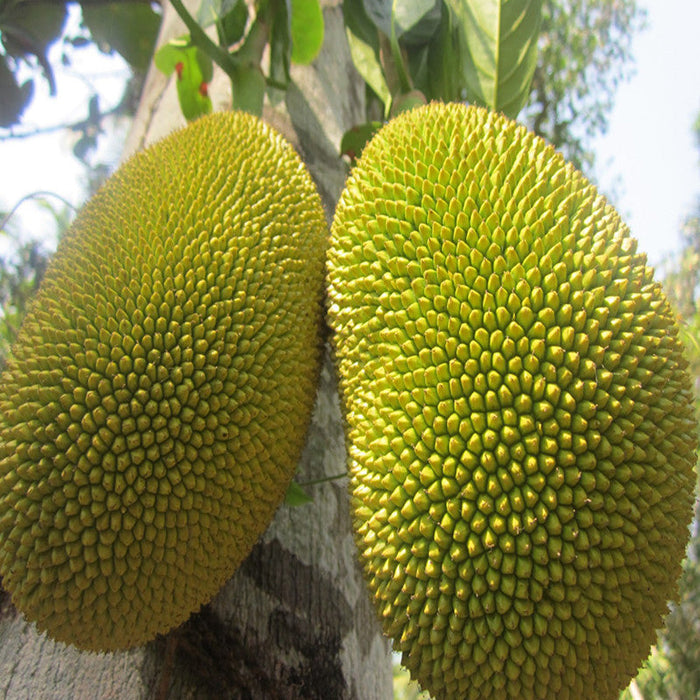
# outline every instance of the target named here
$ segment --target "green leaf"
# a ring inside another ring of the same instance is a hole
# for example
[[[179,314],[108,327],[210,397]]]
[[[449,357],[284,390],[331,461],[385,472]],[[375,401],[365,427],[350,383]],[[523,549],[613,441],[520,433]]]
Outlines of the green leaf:
[[[363,6],[362,0],[343,0],[343,11],[347,36],[353,62],[357,70],[384,105],[387,115],[391,102],[391,93],[380,60],[380,43],[377,29],[373,25]]]
[[[208,96],[208,84],[211,80],[213,75],[213,62],[199,48],[191,45],[189,36],[184,36],[172,40],[161,47],[156,53],[154,59],[156,67],[168,76],[175,72],[177,92],[181,109],[186,119],[191,120],[211,112],[212,108],[211,100]]]
[[[285,3],[282,3],[278,9],[272,16],[269,38],[270,53],[269,70],[270,78],[277,84],[286,86],[290,82],[291,39],[288,16]]]
[[[10,70],[5,61],[4,57],[0,57],[0,94],[3,96],[0,100],[0,127],[7,128],[18,122],[22,113],[32,98],[34,85],[32,80],[27,80],[21,86],[17,83],[15,75]]]
[[[237,42],[243,37],[248,17],[248,10],[244,0],[202,0],[195,19],[203,29],[216,24],[220,45],[228,48]]]
[[[422,45],[428,43],[440,25],[442,14],[442,0],[424,0],[416,5],[406,1],[396,4],[395,15],[399,30],[399,35],[402,44],[409,46]]]
[[[395,31],[398,38],[402,38],[405,34],[413,30],[417,32],[422,31],[421,27],[427,22],[432,25],[432,29],[428,30],[431,35],[439,19],[441,12],[442,0],[364,0],[363,5],[367,18],[381,31],[388,37],[392,34],[392,21],[395,26]]]
[[[382,122],[376,121],[370,122],[353,127],[344,134],[341,140],[340,149],[341,155],[348,156],[352,162],[360,155],[366,144],[372,137],[382,126]]]
[[[393,0],[361,0],[360,3],[363,6],[366,17],[370,22],[387,36],[391,35],[391,28],[392,8]]]
[[[313,500],[302,488],[296,481],[292,481],[289,486],[285,496],[285,504],[289,506],[296,507],[312,502]]]
[[[451,70],[455,71],[458,82],[451,81],[451,93],[444,99],[464,99],[500,111],[514,119],[527,100],[537,57],[537,42],[540,24],[542,0],[444,0],[450,16],[450,30],[443,40],[447,42],[442,52],[443,64],[443,76]]]
[[[291,43],[291,61],[298,64],[310,64],[316,57],[320,51],[323,42],[324,32],[324,22],[319,0],[291,0],[291,16],[290,21]]]
[[[393,67],[398,84],[398,92],[403,93],[410,91],[413,86],[412,81],[407,69],[403,52],[399,43],[399,34],[400,28],[395,13],[398,0],[394,0],[392,7],[392,14],[390,34],[390,45],[393,62]],[[385,74],[388,73],[385,66]]]
[[[0,1],[0,55],[9,55],[13,57],[26,57],[34,55],[48,83],[51,96],[57,92],[53,70],[48,58],[48,47],[60,37],[65,23],[67,12],[64,4],[43,4],[39,10],[33,3],[17,0],[12,2],[8,0]]]
[[[13,1],[0,1],[0,36],[1,42],[9,55],[19,56],[33,53],[38,56],[45,56],[48,46],[60,37],[67,17],[67,10],[64,3],[43,3],[38,9],[34,3],[23,1]]]
[[[441,4],[439,0],[393,0],[392,5],[392,19],[395,24],[397,37],[401,38],[408,32],[412,30],[417,30],[419,26],[427,21],[434,26],[436,13],[439,18]]]
[[[242,4],[242,0],[202,0],[198,9],[195,15],[195,19],[202,28],[207,28],[216,22],[222,17],[236,7],[237,5]]]
[[[242,39],[244,35],[248,19],[248,8],[243,0],[239,0],[233,8],[221,17],[217,23],[217,29],[219,36],[219,44],[228,48]]]
[[[174,72],[176,64],[181,61],[184,53],[192,47],[188,34],[171,40],[159,48],[156,52],[154,58],[154,62],[157,68],[167,76],[169,76]]]
[[[105,52],[116,50],[137,72],[145,72],[149,66],[161,20],[160,16],[146,3],[110,3],[102,5],[85,5],[82,9],[83,22],[88,28],[93,39],[100,49]]]

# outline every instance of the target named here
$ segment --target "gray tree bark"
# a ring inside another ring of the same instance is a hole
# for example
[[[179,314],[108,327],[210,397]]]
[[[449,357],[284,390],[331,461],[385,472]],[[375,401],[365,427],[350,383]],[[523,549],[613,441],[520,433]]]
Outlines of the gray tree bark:
[[[297,508],[282,506],[261,541],[216,598],[180,628],[144,647],[120,653],[96,654],[80,652],[37,633],[12,606],[7,596],[0,600],[0,697],[9,699],[122,698],[249,698],[253,700],[304,698],[323,700],[385,700],[392,696],[389,645],[382,636],[357,564],[351,532],[346,479],[309,486],[314,502]],[[298,148],[319,188],[329,219],[347,173],[338,156],[341,134],[363,120],[364,88],[353,67],[347,47],[339,0],[325,3],[326,36],[322,52],[312,67],[296,68],[284,104],[266,108],[265,117]],[[333,371],[328,356],[323,368],[314,415],[297,478],[301,483],[345,472],[344,437]],[[184,123],[172,83],[152,67],[125,150],[127,154],[155,140]],[[185,31],[169,5],[165,6],[159,44]],[[217,74],[210,89],[216,109],[227,108],[231,101],[227,79]]]

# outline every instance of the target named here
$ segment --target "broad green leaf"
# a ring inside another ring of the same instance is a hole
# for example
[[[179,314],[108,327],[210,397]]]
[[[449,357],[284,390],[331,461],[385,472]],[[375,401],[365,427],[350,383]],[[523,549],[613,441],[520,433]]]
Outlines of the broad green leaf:
[[[3,97],[0,100],[0,127],[6,128],[11,126],[19,121],[22,113],[27,106],[32,97],[33,93],[34,85],[32,80],[28,80],[20,85],[17,83],[16,78],[7,65],[5,61],[4,57],[0,57],[0,93]]]
[[[430,83],[435,78],[431,74],[429,68],[428,59],[430,55],[430,43],[419,46],[414,46],[407,53],[409,71],[413,81],[414,88],[420,90],[424,95],[432,94],[426,88],[426,84]]]
[[[458,87],[460,93],[464,90],[469,101],[500,111],[514,119],[527,100],[537,57],[537,42],[540,24],[542,0],[444,0],[450,16],[449,31],[442,41],[450,41],[443,50],[443,76],[451,69],[456,71],[457,82],[452,82],[451,89]],[[449,94],[444,99],[461,99],[462,95]]]
[[[52,96],[57,92],[53,70],[48,58],[48,47],[61,36],[67,14],[64,4],[43,5],[38,10],[35,4],[24,0],[5,1],[0,3],[0,56],[24,57],[35,56],[49,85],[49,91]],[[30,82],[25,82],[21,89],[26,97],[30,88]],[[6,98],[11,101],[16,99],[18,95]],[[5,98],[4,94],[0,92],[0,99]]]
[[[199,25],[203,28],[207,28],[234,9],[240,4],[244,4],[242,0],[202,0],[195,17]]]
[[[421,26],[427,21],[434,25],[439,18],[441,10],[442,0],[363,0],[362,4],[369,20],[388,37],[392,34],[392,21],[395,26],[394,30],[398,39],[408,32],[414,31],[418,32],[422,31]]]
[[[289,506],[296,507],[312,502],[313,500],[296,481],[291,481],[285,496],[285,504]]]
[[[157,68],[167,76],[171,75],[175,69],[176,64],[182,59],[183,54],[192,47],[188,34],[171,40],[159,48],[156,52],[154,58],[154,62]]]
[[[177,68],[177,64],[181,62],[194,61],[196,65],[191,78],[199,76],[205,82],[210,82],[213,76],[213,65],[211,60],[197,47],[192,44],[188,34],[171,40],[162,46],[157,52],[154,58],[156,67],[167,75],[172,74],[176,69],[180,72],[181,68]]]
[[[290,26],[292,47],[291,52],[291,61],[298,64],[310,64],[317,56],[322,46],[324,33],[324,23],[322,11],[318,0],[291,0],[291,13]]]
[[[278,11],[273,14],[269,36],[270,58],[269,75],[274,82],[282,86],[287,86],[290,80],[291,42],[289,23],[286,4],[282,3]]]
[[[347,156],[353,161],[358,158],[367,143],[372,137],[382,126],[382,122],[374,121],[373,121],[353,127],[344,134],[341,140],[340,148],[341,154]]]
[[[414,32],[418,33],[422,24],[426,23],[432,26],[433,32],[436,23],[434,19],[439,19],[440,14],[441,0],[393,0],[392,4],[392,19],[395,24],[397,37],[402,38],[409,32]]]
[[[435,0],[431,3],[427,2],[421,3],[423,12],[411,21],[411,15],[406,16],[405,2],[397,6],[397,21],[401,29],[400,40],[403,45],[413,47],[425,44],[433,37],[439,26],[441,21],[443,10],[442,0]]]
[[[248,9],[244,0],[202,0],[195,18],[202,28],[206,28],[216,23],[216,26],[220,45],[228,48],[237,42],[243,37],[248,17]]]
[[[240,0],[232,9],[221,17],[217,23],[217,28],[220,44],[228,48],[242,39],[244,35],[248,19],[248,9],[244,1]]]
[[[176,88],[181,109],[186,119],[191,120],[211,112],[212,108],[211,100],[208,95],[208,84],[211,80],[213,75],[213,65],[211,59],[190,43],[189,36],[174,39],[162,46],[156,53],[154,59],[156,67],[168,76],[176,72]]]
[[[413,84],[406,65],[405,55],[399,42],[401,35],[406,28],[400,22],[406,22],[408,30],[418,23],[425,13],[430,7],[430,3],[423,0],[419,0],[408,5],[404,0],[393,0],[391,8],[390,45],[395,76],[398,81],[398,92],[406,93],[412,90]]]
[[[116,50],[136,71],[145,72],[149,66],[161,20],[160,16],[146,3],[129,3],[125,4],[111,3],[91,6],[86,3],[82,10],[83,21],[89,30],[93,39],[100,49],[105,52]]]
[[[347,36],[354,65],[362,77],[385,106],[386,114],[391,103],[391,94],[380,60],[380,48],[378,31],[372,24],[363,6],[362,0],[343,0],[343,11]]]
[[[371,22],[376,27],[387,36],[391,34],[392,0],[360,0],[359,4],[363,7],[366,16]]]
[[[0,28],[1,42],[5,49],[10,55],[19,56],[33,53],[38,56],[45,57],[48,46],[61,36],[67,15],[67,10],[64,3],[42,3],[40,7],[33,3],[26,0],[15,0],[11,2],[0,2]]]

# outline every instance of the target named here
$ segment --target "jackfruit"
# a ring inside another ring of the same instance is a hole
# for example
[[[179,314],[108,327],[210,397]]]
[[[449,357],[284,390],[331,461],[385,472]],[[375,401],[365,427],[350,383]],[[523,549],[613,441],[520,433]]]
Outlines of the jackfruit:
[[[249,552],[283,498],[301,452],[315,396],[322,346],[320,332],[327,225],[320,200],[309,174],[291,146],[263,122],[243,113],[218,113],[195,122],[129,159],[85,206],[59,246],[21,330],[0,389],[0,576],[18,609],[54,638],[88,650],[113,650],[139,645],[176,626],[213,597]]]
[[[647,655],[676,586],[692,513],[696,431],[690,383],[672,309],[620,217],[587,180],[541,139],[502,116],[480,108],[435,103],[398,116],[374,136],[349,176],[332,224],[328,263],[328,313],[347,429],[353,524],[361,561],[383,628],[414,678],[437,698],[572,698],[615,698]]]

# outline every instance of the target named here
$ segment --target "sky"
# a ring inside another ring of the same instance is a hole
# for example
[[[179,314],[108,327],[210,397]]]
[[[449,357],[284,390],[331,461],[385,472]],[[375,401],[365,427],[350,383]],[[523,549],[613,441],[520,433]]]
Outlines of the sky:
[[[67,68],[61,66],[61,47],[58,41],[50,48],[49,62],[56,67],[55,76],[57,85],[56,96],[50,97],[46,81],[41,78],[35,80],[35,96],[23,116],[22,124],[14,129],[19,132],[78,122],[86,118],[87,104],[93,89],[101,95],[101,111],[107,111],[119,102],[129,71],[128,67],[118,54],[106,57],[91,44],[75,52],[73,64]],[[33,192],[54,192],[77,208],[86,197],[85,168],[72,154],[72,148],[79,135],[69,131],[61,130],[25,138],[0,141],[0,164],[7,166],[0,168],[0,210],[8,211],[24,196]],[[19,205],[16,229],[21,229],[24,238],[40,238],[47,241],[47,247],[53,248],[55,244],[55,226],[53,218],[37,203],[30,201]],[[100,138],[96,158],[117,164],[120,154],[119,139]],[[77,27],[80,21],[79,9],[69,8],[68,24]],[[47,197],[46,201],[59,210],[65,206],[58,198]]]
[[[656,265],[671,252],[679,249],[681,241],[679,233],[682,222],[700,199],[700,149],[696,145],[692,128],[700,109],[700,3],[696,0],[649,0],[640,3],[648,10],[648,28],[634,39],[633,45],[636,67],[636,76],[619,88],[608,134],[594,142],[597,159],[597,179],[603,191],[617,190],[615,205],[639,244],[639,250],[646,252],[650,263]]]
[[[680,248],[680,226],[700,196],[700,151],[695,144],[692,127],[700,108],[700,42],[696,39],[700,21],[700,0],[641,0],[640,4],[648,10],[648,28],[635,38],[632,48],[636,66],[634,78],[619,87],[608,133],[594,142],[597,164],[595,177],[603,192],[615,192],[615,204],[651,263],[657,265],[670,253]],[[12,165],[0,170],[0,208],[10,209],[25,193],[41,190],[56,192],[77,206],[84,197],[84,172],[70,152],[74,134],[54,134],[11,142],[0,142],[0,163]],[[41,95],[26,114],[26,123],[44,126],[83,119],[89,88],[80,74],[85,68],[77,65],[70,72],[60,74],[57,99]],[[126,68],[118,61],[106,61],[98,52],[83,50],[78,56],[89,69],[90,81],[100,86],[101,92],[118,96]],[[36,204],[21,205],[22,224],[31,236],[44,237],[53,245],[53,225],[50,217],[38,215]],[[111,143],[111,152],[100,154],[116,163],[119,157],[118,144]],[[44,81],[39,81],[40,91],[45,91]]]

